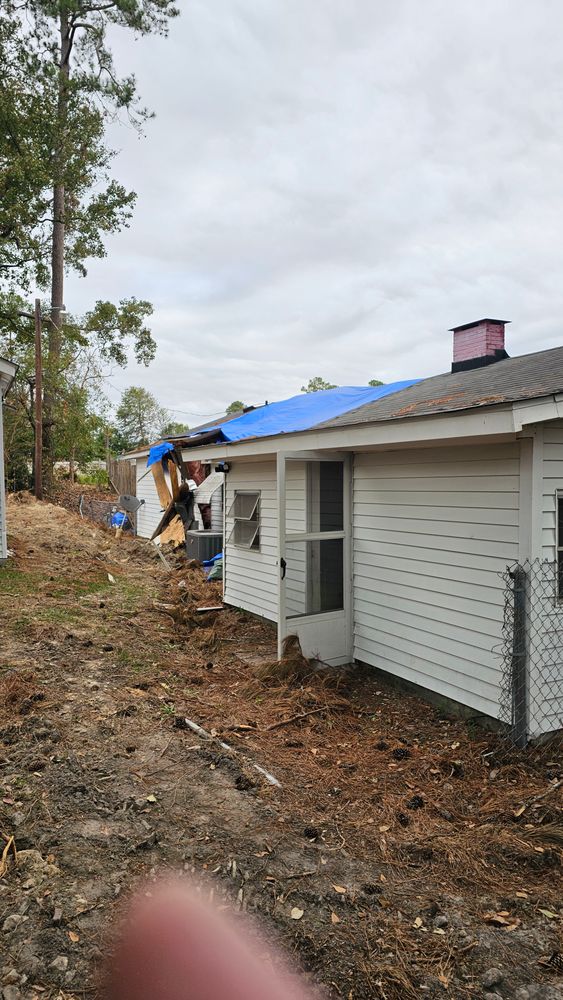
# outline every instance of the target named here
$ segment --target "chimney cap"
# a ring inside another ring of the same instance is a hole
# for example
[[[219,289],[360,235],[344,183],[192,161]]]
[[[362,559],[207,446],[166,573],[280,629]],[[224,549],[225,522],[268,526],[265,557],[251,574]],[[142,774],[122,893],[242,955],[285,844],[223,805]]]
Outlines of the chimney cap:
[[[449,332],[457,332],[476,327],[484,323],[491,323],[501,325],[507,325],[512,321],[498,319],[484,318],[477,321],[466,323],[462,325],[450,328]]]

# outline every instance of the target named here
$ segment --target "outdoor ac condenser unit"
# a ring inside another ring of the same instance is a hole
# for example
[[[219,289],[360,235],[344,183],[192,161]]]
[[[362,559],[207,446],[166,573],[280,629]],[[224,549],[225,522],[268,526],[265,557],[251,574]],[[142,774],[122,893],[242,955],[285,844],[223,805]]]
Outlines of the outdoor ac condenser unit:
[[[211,559],[222,551],[223,541],[223,533],[209,530],[188,530],[186,533],[186,551],[188,558],[192,558],[202,562]]]

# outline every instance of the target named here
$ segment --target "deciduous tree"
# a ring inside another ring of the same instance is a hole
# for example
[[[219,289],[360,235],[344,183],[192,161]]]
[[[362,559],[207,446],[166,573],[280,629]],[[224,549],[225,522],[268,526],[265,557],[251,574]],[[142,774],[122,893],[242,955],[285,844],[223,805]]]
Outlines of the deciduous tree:
[[[225,412],[229,415],[240,411],[241,412],[245,409],[245,404],[239,400],[235,400],[227,407]]]
[[[301,387],[302,392],[310,393],[330,389],[336,388],[337,386],[326,381],[320,376],[309,378],[309,381],[306,386]]]
[[[169,421],[170,415],[149,391],[142,387],[132,386],[123,392],[120,403],[116,412],[116,434],[114,444],[119,450],[128,451],[140,445],[147,445],[157,438],[162,436],[161,432]]]
[[[160,428],[160,433],[163,438],[189,433],[189,426],[180,422],[175,421],[171,419]]]

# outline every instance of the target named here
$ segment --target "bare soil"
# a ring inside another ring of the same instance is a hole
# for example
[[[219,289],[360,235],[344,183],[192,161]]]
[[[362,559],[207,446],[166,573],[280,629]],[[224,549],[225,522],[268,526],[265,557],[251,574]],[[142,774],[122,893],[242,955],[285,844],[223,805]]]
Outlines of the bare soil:
[[[56,505],[38,504],[24,493],[9,500],[9,541],[16,554],[0,571],[0,853],[0,978],[4,1000],[61,999],[94,995],[111,938],[112,918],[132,889],[166,870],[184,874],[237,913],[252,912],[266,934],[281,942],[305,977],[334,998],[488,997],[547,1000],[562,996],[561,923],[561,746],[554,744],[523,753],[509,750],[505,741],[469,723],[450,718],[419,699],[394,690],[372,671],[359,669],[321,674],[304,669],[283,679],[267,677],[263,666],[274,658],[273,627],[234,609],[199,613],[198,608],[220,603],[220,588],[175,557],[169,572],[149,544],[109,532]],[[213,734],[206,740],[187,727],[186,717]],[[253,763],[273,774],[282,787],[270,784]]]

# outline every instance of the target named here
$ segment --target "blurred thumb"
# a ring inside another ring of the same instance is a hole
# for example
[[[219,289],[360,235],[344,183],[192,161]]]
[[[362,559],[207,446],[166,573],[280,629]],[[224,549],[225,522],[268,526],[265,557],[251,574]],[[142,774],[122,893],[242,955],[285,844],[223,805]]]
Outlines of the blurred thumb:
[[[120,932],[111,965],[107,995],[108,1000],[267,1000],[311,1000],[311,996],[289,972],[272,968],[261,955],[260,942],[236,921],[201,900],[194,890],[179,882],[160,887],[150,896],[140,896],[135,899]]]

